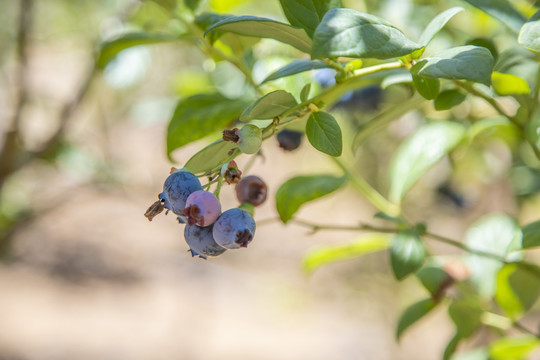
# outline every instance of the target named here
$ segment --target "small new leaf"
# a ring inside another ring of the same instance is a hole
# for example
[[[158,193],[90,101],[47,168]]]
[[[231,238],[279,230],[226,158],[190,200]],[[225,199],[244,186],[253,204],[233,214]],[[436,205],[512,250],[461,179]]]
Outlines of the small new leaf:
[[[310,115],[306,124],[306,135],[312,146],[318,150],[331,156],[340,156],[342,152],[342,134],[341,129],[333,116],[328,113],[319,111]]]

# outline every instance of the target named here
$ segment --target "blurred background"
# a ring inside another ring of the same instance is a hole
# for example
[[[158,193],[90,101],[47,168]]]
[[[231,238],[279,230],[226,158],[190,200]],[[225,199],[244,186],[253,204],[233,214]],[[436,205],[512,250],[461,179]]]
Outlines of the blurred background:
[[[312,232],[305,228],[278,224],[273,200],[277,187],[293,175],[340,171],[305,141],[295,153],[281,150],[274,138],[267,141],[249,173],[261,176],[270,188],[269,201],[256,210],[257,234],[250,247],[205,260],[189,256],[182,228],[170,214],[148,222],[142,214],[156,200],[171,166],[181,167],[195,152],[220,135],[193,143],[173,153],[174,164],[166,158],[166,128],[178,98],[216,89],[232,99],[249,91],[245,77],[228,63],[207,58],[189,41],[134,47],[122,52],[101,71],[94,63],[101,42],[127,32],[148,31],[182,34],[183,24],[167,16],[173,0],[147,1],[123,0],[1,0],[0,5],[0,258],[0,359],[222,359],[439,359],[454,331],[443,309],[438,308],[396,343],[394,333],[399,314],[409,304],[428,295],[413,278],[398,284],[390,273],[386,251],[325,266],[308,275],[301,268],[303,256],[317,246],[344,243],[358,236],[358,232]],[[487,212],[504,211],[524,222],[533,220],[539,203],[534,182],[513,183],[508,175],[516,151],[523,161],[532,161],[525,150],[516,149],[516,136],[506,132],[483,137],[484,144],[452,172],[448,158],[436,167],[413,190],[406,201],[411,218],[428,222],[431,230],[459,240],[469,224]],[[356,158],[358,169],[381,191],[385,190],[389,158],[396,146],[428,116],[451,116],[462,119],[489,111],[483,103],[471,101],[441,115],[427,102],[392,124],[388,130],[364,146]],[[347,6],[373,12],[406,30],[414,38],[435,14],[461,1],[345,1]],[[376,210],[348,188],[301,209],[299,217],[315,222],[347,225],[371,221]],[[357,101],[344,101],[332,110],[345,128],[353,128],[389,104],[399,103],[410,89],[398,88],[366,93]],[[505,42],[504,29],[470,7],[466,13],[453,20],[433,48],[464,42],[466,37],[484,36]],[[298,55],[294,50],[270,40],[245,39],[253,48],[253,76],[257,82]],[[284,20],[278,1],[207,1],[207,9],[219,13],[260,15]],[[306,73],[269,84],[297,94],[306,82],[315,81],[314,74]],[[238,206],[232,186],[221,190],[223,208]],[[432,252],[453,252],[448,248],[431,245]],[[241,157],[237,161],[242,169],[250,159]],[[522,198],[515,199],[516,188],[522,190]],[[522,173],[517,178],[535,177]]]

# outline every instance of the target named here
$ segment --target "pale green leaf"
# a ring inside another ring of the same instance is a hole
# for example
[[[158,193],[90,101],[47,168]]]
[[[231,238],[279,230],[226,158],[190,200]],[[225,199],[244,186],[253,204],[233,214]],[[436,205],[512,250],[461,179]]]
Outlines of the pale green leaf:
[[[317,69],[326,68],[329,66],[321,60],[299,59],[300,60],[295,60],[274,72],[264,79],[262,82],[263,83],[292,75],[310,70]]]
[[[527,81],[524,79],[515,75],[502,73],[498,72],[493,72],[491,76],[492,85],[497,94],[503,96],[507,95],[528,94],[530,93],[530,89]]]
[[[297,103],[293,95],[283,90],[277,90],[266,94],[257,100],[242,112],[240,119],[242,121],[257,120],[272,119],[275,117],[280,115],[286,111],[297,105]]]
[[[232,151],[237,145],[232,142],[220,139],[205,147],[191,157],[184,166],[186,168],[192,173],[196,174],[205,173],[210,170],[214,169],[224,163],[230,156]]]

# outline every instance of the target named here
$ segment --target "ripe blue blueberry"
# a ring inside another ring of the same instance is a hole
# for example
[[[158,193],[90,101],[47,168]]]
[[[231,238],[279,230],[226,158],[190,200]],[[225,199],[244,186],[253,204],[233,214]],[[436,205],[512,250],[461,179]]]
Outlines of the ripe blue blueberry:
[[[225,248],[217,244],[213,237],[213,225],[205,227],[200,227],[196,225],[186,225],[184,232],[185,239],[190,248],[189,250],[193,257],[196,256],[205,259],[209,256],[218,256],[227,250]]]
[[[280,147],[287,151],[291,151],[296,149],[300,146],[303,134],[303,133],[298,131],[285,129],[277,134],[277,139]]]
[[[242,203],[246,202],[252,204],[253,206],[257,206],[261,204],[266,200],[267,194],[267,187],[263,180],[256,176],[252,175],[243,178],[240,180],[235,189],[238,200]]]
[[[222,213],[218,220],[214,223],[213,230],[213,235],[215,242],[225,248],[232,249],[236,249],[242,247],[246,247],[253,239],[256,227],[255,221],[249,213],[239,208],[233,208]]]
[[[221,206],[219,201],[213,193],[202,190],[198,190],[189,195],[186,201],[185,207],[182,212],[186,216],[188,225],[208,226],[214,223],[221,213]]]
[[[163,191],[158,196],[163,205],[163,207],[174,212],[175,214],[183,216],[182,211],[185,207],[186,201],[189,195],[194,192],[202,189],[201,183],[197,177],[188,171],[179,170],[172,173],[166,180],[164,184]]]

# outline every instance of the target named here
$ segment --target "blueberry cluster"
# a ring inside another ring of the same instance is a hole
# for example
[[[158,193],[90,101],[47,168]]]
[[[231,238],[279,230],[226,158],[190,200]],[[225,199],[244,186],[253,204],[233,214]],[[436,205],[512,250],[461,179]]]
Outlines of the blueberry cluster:
[[[170,210],[178,216],[178,221],[186,224],[184,236],[192,256],[198,256],[205,259],[209,256],[219,256],[228,249],[236,249],[247,246],[253,239],[255,233],[256,225],[252,215],[242,208],[248,208],[262,204],[266,200],[267,186],[258,176],[249,176],[229,183],[236,183],[236,195],[241,204],[240,208],[234,208],[221,212],[221,205],[219,199],[211,192],[203,190],[201,183],[195,175],[185,170],[175,170],[165,181],[162,192],[157,196],[159,200],[150,206],[145,215],[150,221],[165,209],[167,214]],[[242,173],[236,168],[236,164],[232,161],[227,167],[228,175],[232,170],[237,178]]]

